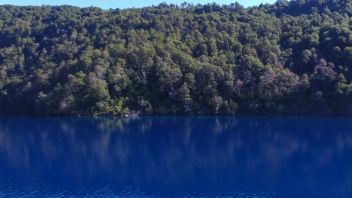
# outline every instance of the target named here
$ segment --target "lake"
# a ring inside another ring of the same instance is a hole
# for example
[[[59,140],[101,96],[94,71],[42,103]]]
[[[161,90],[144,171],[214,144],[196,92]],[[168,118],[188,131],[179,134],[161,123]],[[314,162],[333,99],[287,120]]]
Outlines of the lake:
[[[92,118],[0,118],[0,197],[181,197],[335,197],[352,197],[352,118],[314,117],[199,117],[181,117]]]

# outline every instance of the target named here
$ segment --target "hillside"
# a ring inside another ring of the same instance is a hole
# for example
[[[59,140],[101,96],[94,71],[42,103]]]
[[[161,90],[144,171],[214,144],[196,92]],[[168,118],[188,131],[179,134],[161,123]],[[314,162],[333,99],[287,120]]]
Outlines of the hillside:
[[[144,114],[225,114],[248,113],[301,114],[352,114],[352,0],[298,0],[294,1],[278,1],[276,4],[245,8],[238,4],[224,5],[211,4],[205,5],[183,4],[179,6],[163,4],[140,9],[104,10],[97,8],[80,8],[67,6],[53,7],[34,7],[0,6],[0,115],[112,115],[138,111]]]

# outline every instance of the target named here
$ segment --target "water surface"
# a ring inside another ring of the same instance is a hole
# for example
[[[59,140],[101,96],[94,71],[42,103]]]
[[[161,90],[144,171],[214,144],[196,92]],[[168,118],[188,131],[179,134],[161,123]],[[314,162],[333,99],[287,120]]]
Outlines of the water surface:
[[[141,117],[133,118],[0,118],[0,197],[172,197],[337,197],[352,197],[352,118],[296,117]]]

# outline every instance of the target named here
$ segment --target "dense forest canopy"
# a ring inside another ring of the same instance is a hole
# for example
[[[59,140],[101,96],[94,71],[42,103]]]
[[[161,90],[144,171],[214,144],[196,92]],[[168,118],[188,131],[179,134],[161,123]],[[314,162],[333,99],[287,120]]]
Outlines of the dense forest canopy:
[[[282,1],[273,4],[269,4],[246,8],[237,3],[229,5],[194,5],[185,3],[179,6],[166,4],[138,9],[119,9],[103,10],[95,7],[85,8],[66,6],[20,7],[8,5],[0,6],[0,115],[10,114],[51,115],[87,115],[122,114],[136,111],[146,114],[223,114],[246,113],[327,114],[352,114],[352,0],[300,0]]]

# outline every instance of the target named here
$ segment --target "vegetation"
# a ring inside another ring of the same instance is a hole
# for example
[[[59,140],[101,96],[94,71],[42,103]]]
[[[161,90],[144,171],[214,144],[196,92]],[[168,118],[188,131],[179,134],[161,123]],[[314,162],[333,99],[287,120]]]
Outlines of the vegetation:
[[[104,10],[97,8],[81,8],[66,6],[52,7],[48,6],[34,7],[0,6],[0,114],[61,115],[83,115],[122,114],[136,111],[146,114],[220,114],[253,113],[322,114],[352,114],[352,0],[292,0],[246,8],[237,3],[223,6],[215,4],[201,5],[193,5],[185,3],[180,6],[163,4],[140,9]]]

